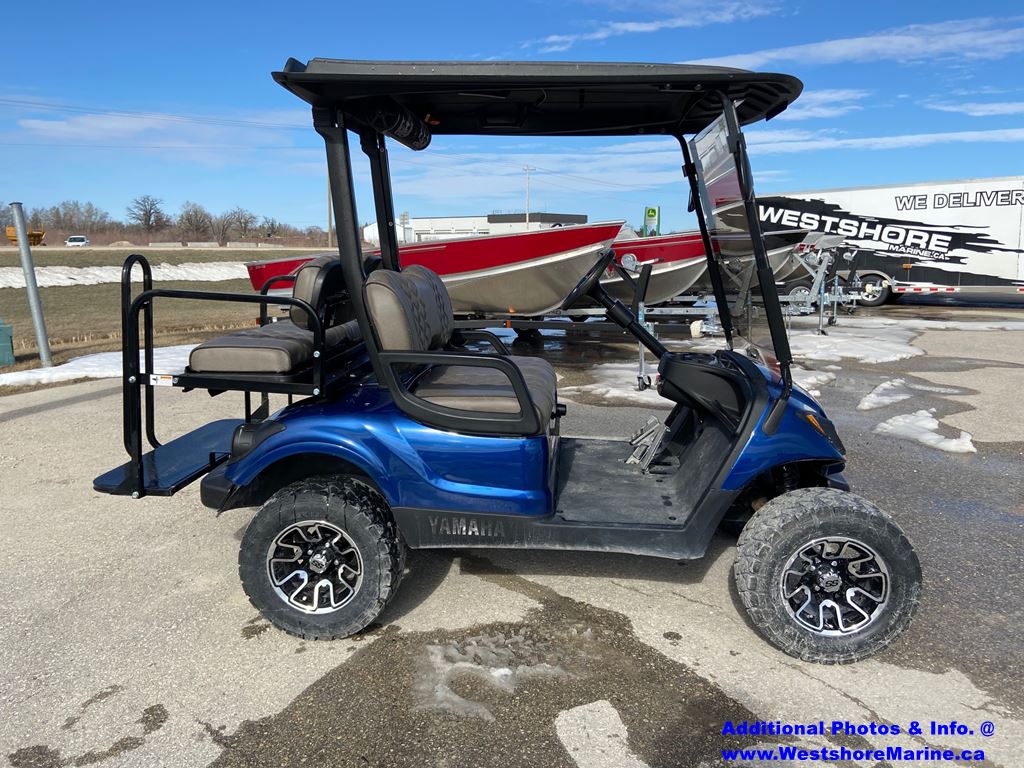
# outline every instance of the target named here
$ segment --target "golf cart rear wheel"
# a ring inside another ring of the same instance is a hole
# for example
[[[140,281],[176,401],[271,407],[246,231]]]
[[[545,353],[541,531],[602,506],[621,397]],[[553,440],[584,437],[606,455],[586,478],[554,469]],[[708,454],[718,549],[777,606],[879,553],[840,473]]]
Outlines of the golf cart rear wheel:
[[[378,616],[395,592],[404,570],[405,548],[383,496],[355,476],[309,478],[280,489],[260,509],[244,532],[239,555],[239,571],[243,587],[251,602],[267,620],[284,631],[311,640],[341,638],[361,631]]]
[[[893,642],[909,625],[920,598],[921,574],[918,558],[902,530],[891,518],[868,501],[847,492],[824,488],[804,488],[787,493],[768,502],[755,513],[740,535],[734,573],[739,596],[756,628],[773,644],[791,656],[819,663],[848,663],[870,656]]]

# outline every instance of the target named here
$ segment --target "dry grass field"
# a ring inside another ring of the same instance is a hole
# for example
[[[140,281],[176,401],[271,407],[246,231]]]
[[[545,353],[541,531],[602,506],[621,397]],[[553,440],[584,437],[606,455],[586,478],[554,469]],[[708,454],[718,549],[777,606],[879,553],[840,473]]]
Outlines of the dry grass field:
[[[81,355],[120,349],[121,331],[119,284],[41,288],[40,292],[55,365]],[[254,306],[212,302],[157,299],[154,310],[155,342],[160,346],[202,341],[224,330],[251,326],[256,322],[257,310]],[[24,290],[0,289],[0,317],[13,328],[16,365],[3,371],[35,367],[38,363],[36,343],[26,296]],[[208,291],[252,292],[247,280],[218,282],[162,282],[158,287]]]
[[[265,248],[261,249],[219,248],[198,249],[180,248],[157,249],[153,248],[107,248],[103,247],[89,248],[55,248],[47,246],[32,248],[33,261],[36,267],[57,266],[96,266],[121,265],[128,254],[135,252],[142,253],[153,265],[161,263],[175,264],[238,261],[242,262],[268,260],[329,250],[325,248],[317,249],[291,249]],[[0,267],[20,267],[18,248],[1,247],[0,252]]]
[[[54,362],[60,364],[80,355],[120,350],[121,340],[120,285],[108,284],[39,288]],[[301,249],[201,249],[63,248],[35,247],[32,253],[36,267],[61,266],[105,266],[121,264],[128,254],[136,251],[144,254],[152,265],[266,260],[311,253]],[[161,299],[155,303],[155,343],[160,346],[197,342],[213,337],[221,332],[254,325],[258,311],[254,305]],[[16,364],[3,370],[9,372],[38,366],[38,352],[25,290],[0,288],[0,319],[12,326]],[[253,292],[247,279],[217,282],[158,282],[157,287],[206,291]],[[0,248],[0,267],[20,267],[18,251],[13,248]],[[14,388],[0,387],[0,394],[9,394]]]

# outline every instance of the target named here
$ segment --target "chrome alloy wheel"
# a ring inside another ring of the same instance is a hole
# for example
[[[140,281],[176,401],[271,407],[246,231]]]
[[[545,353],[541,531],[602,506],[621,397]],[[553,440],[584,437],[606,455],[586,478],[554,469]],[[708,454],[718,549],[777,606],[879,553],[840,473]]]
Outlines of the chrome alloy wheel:
[[[800,547],[788,560],[783,570],[780,587],[786,610],[798,625],[814,634],[824,636],[843,636],[861,632],[880,615],[889,598],[890,590],[889,571],[883,559],[864,543],[851,538],[836,536],[815,539]]]
[[[344,607],[358,593],[363,573],[362,559],[352,540],[338,527],[322,520],[308,520],[288,526],[272,542],[267,553],[267,573],[274,590],[281,599],[291,607],[308,614],[322,614],[331,613]]]

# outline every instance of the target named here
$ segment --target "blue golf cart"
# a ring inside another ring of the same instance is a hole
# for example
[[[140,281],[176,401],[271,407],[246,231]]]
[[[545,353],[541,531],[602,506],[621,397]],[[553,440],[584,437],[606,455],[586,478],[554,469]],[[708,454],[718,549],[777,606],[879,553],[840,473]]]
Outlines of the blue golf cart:
[[[96,491],[132,496],[171,495],[200,477],[202,502],[217,511],[258,506],[241,542],[239,561],[242,584],[253,605],[275,626],[308,639],[334,639],[362,631],[387,605],[404,575],[406,548],[590,550],[680,559],[701,558],[718,528],[740,530],[734,573],[738,594],[758,630],[779,649],[803,659],[829,663],[856,661],[888,645],[908,626],[919,599],[921,578],[917,557],[897,523],[869,502],[851,493],[843,474],[846,451],[831,421],[811,396],[792,381],[789,343],[761,232],[741,126],[776,116],[798,97],[803,85],[791,76],[703,66],[583,63],[381,62],[314,59],[305,64],[291,59],[273,79],[311,105],[313,127],[325,141],[339,251],[309,261],[292,277],[292,296],[218,293],[154,288],[148,262],[133,254],[122,269],[124,441],[130,460],[94,480]],[[565,299],[563,308],[593,302],[658,359],[657,390],[673,409],[622,440],[562,438],[555,371],[543,358],[514,355],[492,332],[455,329],[449,295],[436,273],[400,265],[387,152],[389,140],[423,151],[434,135],[630,137],[663,136],[679,142],[683,174],[702,236],[723,334],[723,348],[715,352],[671,351],[600,284],[615,255],[605,251]],[[229,301],[259,305],[262,324],[199,344],[181,372],[153,369],[153,304],[159,299]],[[244,418],[215,421],[162,445],[156,436],[153,393],[160,386],[244,394]],[[356,142],[368,161],[381,243],[379,258],[361,254],[351,149]],[[270,305],[287,307],[287,319],[268,322]],[[269,413],[272,394],[288,395],[288,406]],[[135,292],[132,277],[142,272],[142,292]]]

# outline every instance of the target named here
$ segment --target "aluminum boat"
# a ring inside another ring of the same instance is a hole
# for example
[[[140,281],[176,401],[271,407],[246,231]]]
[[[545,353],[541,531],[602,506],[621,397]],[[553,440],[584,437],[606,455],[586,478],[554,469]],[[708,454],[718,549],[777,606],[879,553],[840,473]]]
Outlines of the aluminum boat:
[[[599,253],[610,246],[624,223],[620,221],[542,229],[528,232],[427,241],[399,246],[399,261],[404,266],[422,264],[442,277],[451,298],[454,311],[459,314],[515,314],[537,316],[553,311],[594,263]],[[254,289],[258,290],[272,277],[289,274],[316,255],[312,254],[269,261],[252,262],[246,265]]]

